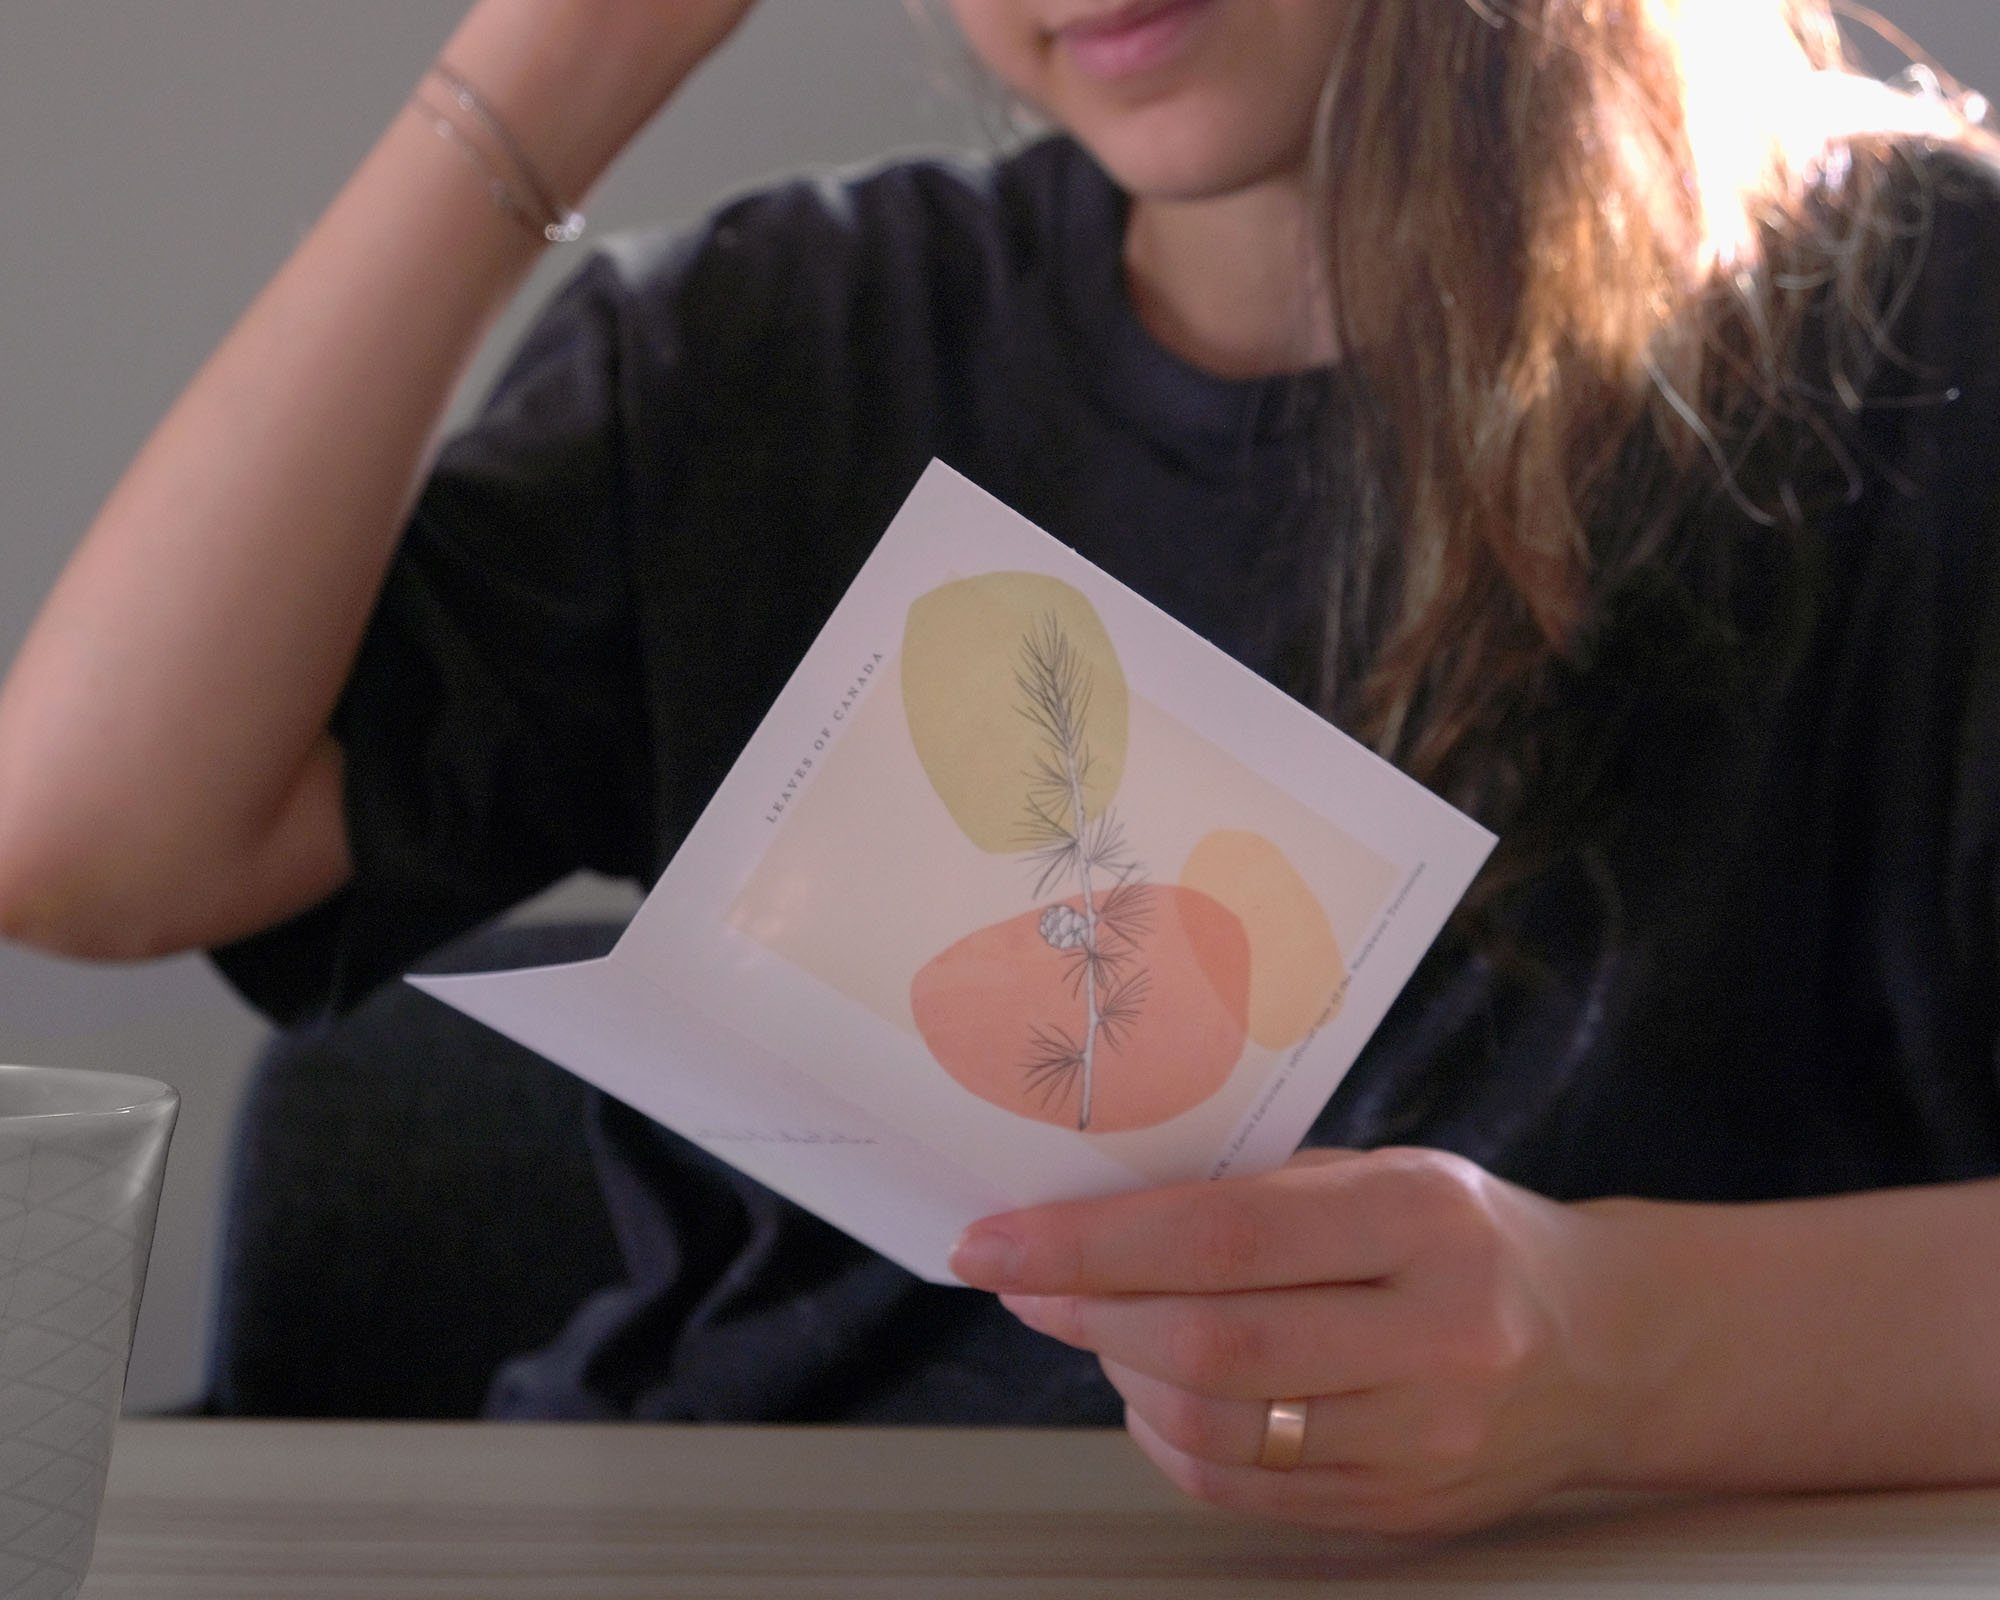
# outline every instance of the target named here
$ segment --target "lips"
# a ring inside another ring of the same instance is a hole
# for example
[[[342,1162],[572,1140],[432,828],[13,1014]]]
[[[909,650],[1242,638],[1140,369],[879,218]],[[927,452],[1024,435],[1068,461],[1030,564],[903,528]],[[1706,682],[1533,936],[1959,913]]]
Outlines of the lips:
[[[1076,67],[1090,78],[1112,81],[1138,76],[1166,66],[1184,50],[1217,0],[1136,0],[1128,4],[1063,24],[1054,31],[1054,39]]]

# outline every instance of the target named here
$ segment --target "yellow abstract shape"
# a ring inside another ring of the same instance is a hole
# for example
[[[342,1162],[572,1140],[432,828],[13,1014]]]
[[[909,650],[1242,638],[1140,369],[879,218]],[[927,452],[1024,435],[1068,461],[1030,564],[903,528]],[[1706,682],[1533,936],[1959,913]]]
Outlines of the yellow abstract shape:
[[[1323,1021],[1344,990],[1345,964],[1324,908],[1278,847],[1262,835],[1242,830],[1218,830],[1205,835],[1196,845],[1180,876],[1181,884],[1211,897],[1237,915],[1247,935],[1250,957],[1248,1016],[1250,1037],[1266,1049],[1285,1049],[1297,1043]]]
[[[1076,775],[1086,821],[1105,810],[1122,777],[1127,745],[1128,697],[1124,674],[1108,634],[1089,600],[1073,586],[1043,574],[1004,571],[949,583],[918,597],[907,614],[900,673],[910,735],[925,772],[954,820],[976,846],[989,853],[1023,853],[1039,847],[1032,828],[1031,804],[1041,803],[1066,827],[1079,828],[1072,797],[1048,782],[1054,750],[1047,727],[1033,716],[1032,696],[1022,682],[1031,650],[1057,647],[1068,670],[1081,760]]]

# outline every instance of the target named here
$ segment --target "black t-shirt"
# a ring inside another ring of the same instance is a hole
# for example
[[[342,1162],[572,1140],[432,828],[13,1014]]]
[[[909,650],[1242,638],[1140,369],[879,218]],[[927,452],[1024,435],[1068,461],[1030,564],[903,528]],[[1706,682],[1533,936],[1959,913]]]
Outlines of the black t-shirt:
[[[355,882],[322,909],[220,954],[225,972],[283,1019],[346,1003],[439,943],[577,867],[652,882],[930,458],[938,456],[1256,670],[1276,679],[1311,624],[1309,458],[1342,379],[1224,381],[1177,362],[1141,329],[1122,290],[1122,197],[1075,144],[1054,138],[995,164],[902,163],[856,177],[791,183],[728,205],[693,232],[617,243],[586,266],[537,327],[478,425],[446,451],[418,509],[335,722],[347,755]],[[1548,1194],[1751,1200],[2000,1172],[2000,1073],[1995,1057],[1996,795],[2000,795],[2000,668],[1991,595],[2000,518],[2000,199],[1986,174],[1941,156],[1920,162],[1930,220],[1871,403],[1825,430],[1849,483],[1807,539],[1813,624],[1785,674],[1757,680],[1671,572],[1635,590],[1555,706],[1602,746],[1623,804],[1618,832],[1581,836],[1509,902],[1507,953],[1450,933],[1433,950],[1318,1124],[1320,1142],[1437,1144]],[[516,1409],[714,1415],[663,1377],[675,1339],[657,1305],[688,1251],[657,1245],[684,1157],[617,1109],[599,1140],[637,1287],[575,1338],[564,1372],[594,1398],[520,1399]],[[1109,1402],[1068,1364],[1037,1404],[989,1409],[924,1392],[874,1411],[822,1393],[740,1408],[761,1413],[1101,1417]],[[1756,548],[1776,537],[1716,495],[1694,546]],[[800,1288],[815,1305],[856,1296],[850,1279]],[[988,1375],[1027,1359],[1011,1344],[989,1350]]]

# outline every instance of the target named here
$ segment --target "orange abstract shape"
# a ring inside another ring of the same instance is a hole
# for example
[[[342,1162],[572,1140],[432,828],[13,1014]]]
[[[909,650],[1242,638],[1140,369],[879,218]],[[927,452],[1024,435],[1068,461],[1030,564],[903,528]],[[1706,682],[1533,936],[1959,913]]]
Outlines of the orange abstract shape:
[[[1099,1033],[1091,1064],[1090,1133],[1149,1128],[1193,1109],[1221,1088],[1243,1054],[1252,988],[1251,947],[1238,917],[1213,897],[1184,887],[1142,886],[1144,900],[1118,964],[1144,984],[1127,1016]],[[936,1060],[960,1085],[993,1105],[1033,1120],[1075,1128],[1082,1103],[1080,1073],[1049,1070],[1053,1040],[1080,1044],[1086,1029],[1086,1003],[1077,980],[1077,951],[1056,948],[1042,926],[1055,906],[1037,908],[959,940],[923,967],[912,982],[911,1005],[916,1025]],[[1084,904],[1078,896],[1055,904],[1081,916]]]
[[[1081,590],[1039,572],[1002,572],[953,581],[919,596],[907,613],[899,671],[910,738],[929,781],[959,827],[980,850],[998,854],[1020,853],[1041,842],[1023,823],[1037,790],[1036,773],[1052,758],[1045,728],[1032,717],[1022,684],[1024,652],[1031,642],[1054,631],[1070,672],[1084,764],[1075,775],[1083,816],[1078,819],[1066,795],[1054,807],[1072,829],[1101,815],[1118,787],[1127,753],[1128,691],[1121,664],[1101,618]]]
[[[1326,1019],[1344,991],[1347,970],[1324,907],[1276,844],[1256,832],[1220,830],[1206,834],[1193,850],[1179,878],[1182,886],[1206,895],[1232,911],[1247,935],[1250,954],[1248,1025],[1250,1037],[1266,1049],[1283,1050],[1299,1042]]]

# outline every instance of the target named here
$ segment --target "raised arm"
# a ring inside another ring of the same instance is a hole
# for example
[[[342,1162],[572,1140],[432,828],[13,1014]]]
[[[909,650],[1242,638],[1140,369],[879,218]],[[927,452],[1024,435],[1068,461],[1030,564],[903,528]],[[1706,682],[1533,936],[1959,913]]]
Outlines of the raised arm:
[[[228,940],[306,908],[338,887],[350,872],[340,801],[341,754],[326,729],[454,386],[480,339],[543,248],[530,229],[496,209],[475,166],[420,113],[405,108],[295,253],[198,374],[117,485],[46,604],[0,692],[0,934],[77,956],[138,957]],[[443,54],[483,95],[557,196],[579,197],[750,7],[748,0],[480,0]]]

